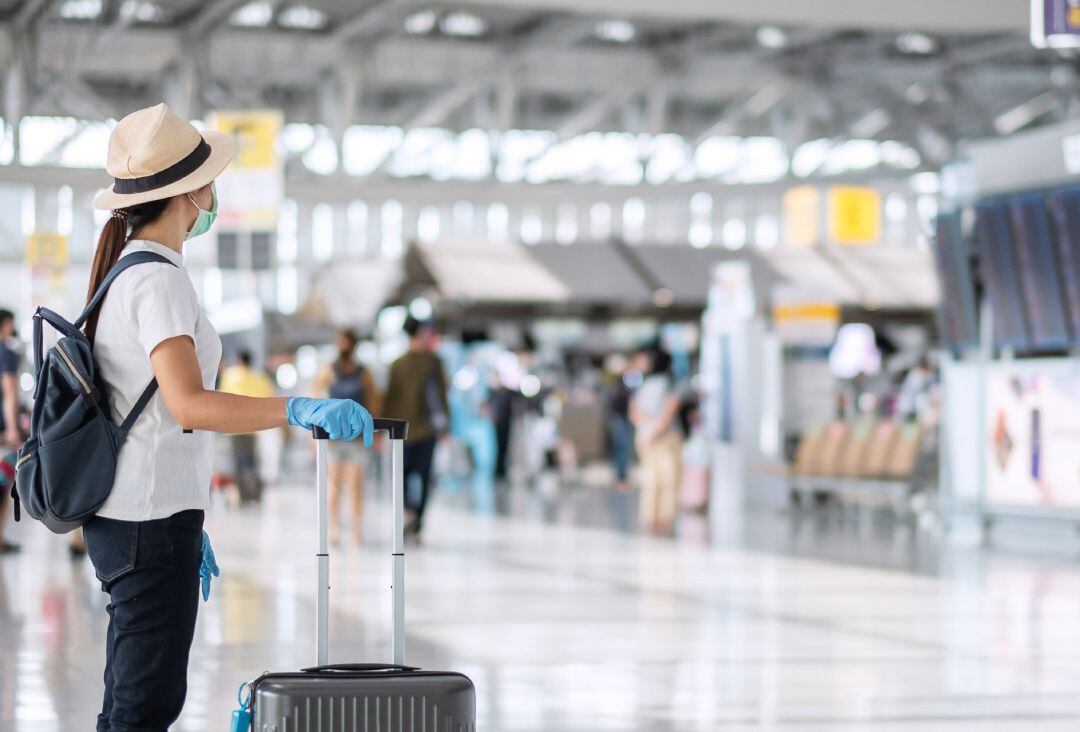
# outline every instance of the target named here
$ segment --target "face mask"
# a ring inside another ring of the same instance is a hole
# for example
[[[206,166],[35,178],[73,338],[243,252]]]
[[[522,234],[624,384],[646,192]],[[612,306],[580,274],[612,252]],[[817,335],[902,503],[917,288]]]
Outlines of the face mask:
[[[212,203],[210,210],[205,210],[199,207],[190,193],[187,194],[190,201],[195,205],[199,212],[197,217],[191,228],[186,234],[185,241],[206,233],[212,226],[217,216],[218,207],[218,203],[216,195],[216,187],[211,183]]]

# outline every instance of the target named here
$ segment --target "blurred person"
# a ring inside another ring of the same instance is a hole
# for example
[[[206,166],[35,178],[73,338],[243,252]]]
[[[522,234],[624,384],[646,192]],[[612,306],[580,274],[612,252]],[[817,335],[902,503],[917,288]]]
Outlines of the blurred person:
[[[259,464],[257,434],[249,433],[230,435],[230,441],[234,470],[234,477],[241,505],[261,500],[263,487]],[[274,383],[264,372],[252,368],[252,353],[245,349],[238,352],[235,363],[222,369],[217,389],[223,392],[255,398],[266,398],[275,395]]]
[[[406,491],[406,535],[413,541],[419,540],[423,527],[423,519],[431,487],[431,471],[436,443],[449,429],[449,408],[446,379],[441,362],[435,351],[439,336],[432,324],[409,316],[403,327],[409,338],[408,351],[390,366],[384,405],[385,417],[409,421],[409,433],[404,448],[404,477],[406,484],[413,475],[419,482],[419,491]]]
[[[898,419],[902,421],[914,421],[918,419],[925,400],[934,385],[934,373],[928,357],[924,354],[905,376],[899,388],[896,405],[896,414]]]
[[[101,380],[108,385],[107,406],[113,419],[128,415],[136,401],[148,394],[145,410],[135,421],[118,455],[114,482],[108,499],[84,528],[87,550],[103,591],[109,595],[103,703],[96,725],[97,732],[164,732],[179,718],[187,692],[187,669],[200,592],[208,599],[211,578],[218,570],[202,523],[209,500],[212,432],[239,434],[291,425],[308,430],[319,425],[334,439],[372,439],[373,425],[371,415],[353,401],[241,396],[214,390],[222,343],[200,306],[182,259],[186,242],[210,230],[219,207],[213,182],[235,156],[236,142],[230,135],[197,129],[161,104],[124,116],[110,134],[106,168],[114,183],[95,197],[93,207],[112,212],[102,230],[92,264],[88,301],[120,258],[133,252],[153,252],[168,260],[131,267],[117,277],[100,306],[90,313],[85,325]]]
[[[636,432],[635,441],[642,467],[642,490],[640,504],[640,521],[650,532],[662,535],[670,533],[676,516],[678,501],[677,493],[681,476],[683,439],[677,422],[680,404],[671,372],[672,360],[664,350],[656,347],[639,355],[635,360],[646,376],[630,400],[629,415]]]
[[[329,539],[333,544],[339,541],[342,490],[347,490],[351,498],[351,518],[353,537],[359,543],[363,538],[362,521],[363,489],[365,474],[370,464],[370,452],[357,443],[331,442],[328,447],[329,518],[330,522]],[[339,331],[335,339],[337,358],[319,373],[313,385],[316,393],[334,398],[353,400],[375,414],[380,413],[380,397],[370,371],[357,361],[355,351],[360,339],[354,330],[345,328]]]
[[[3,436],[0,448],[0,461],[14,469],[15,461],[14,457],[21,443],[21,435],[18,422],[18,378],[19,356],[11,345],[16,336],[15,317],[12,311],[0,308],[0,430]],[[5,500],[5,493],[9,499],[14,479],[13,473],[11,479],[0,482],[0,555],[19,552],[19,545],[5,541],[4,532],[9,500]]]
[[[628,377],[630,369],[627,359],[620,355],[614,355],[607,360],[606,369],[612,378],[606,394],[607,422],[612,461],[616,477],[615,489],[626,492],[628,486],[627,481],[634,453],[634,433],[629,414],[631,396],[632,392],[628,383]]]

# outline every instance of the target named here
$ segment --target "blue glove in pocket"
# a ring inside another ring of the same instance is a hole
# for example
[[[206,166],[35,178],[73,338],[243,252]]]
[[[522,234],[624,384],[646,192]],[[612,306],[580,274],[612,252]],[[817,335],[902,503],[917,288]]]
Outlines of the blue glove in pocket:
[[[220,576],[220,570],[216,562],[216,558],[212,548],[208,534],[203,530],[202,539],[202,559],[199,570],[202,594],[204,601],[208,601],[212,579]]]

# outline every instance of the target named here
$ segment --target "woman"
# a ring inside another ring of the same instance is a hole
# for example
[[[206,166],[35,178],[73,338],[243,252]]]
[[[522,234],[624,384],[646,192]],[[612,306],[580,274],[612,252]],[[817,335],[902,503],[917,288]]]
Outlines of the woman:
[[[342,486],[349,492],[351,499],[351,515],[353,536],[358,544],[362,541],[362,508],[364,476],[370,453],[357,443],[334,442],[328,446],[329,517],[330,521],[329,538],[332,543],[338,543]],[[356,360],[355,351],[359,338],[352,329],[343,329],[336,334],[337,358],[317,376],[314,386],[317,394],[339,399],[350,399],[372,411],[378,414],[380,397],[370,372]]]
[[[640,521],[652,533],[666,535],[671,531],[677,513],[677,491],[680,480],[682,459],[682,438],[677,422],[679,398],[675,392],[671,371],[672,357],[659,348],[643,354],[639,360],[647,375],[630,402],[630,417],[635,429],[635,441],[642,465],[643,482],[640,505]]]
[[[200,567],[204,551],[203,512],[208,504],[211,463],[209,432],[245,433],[284,425],[325,428],[333,439],[371,439],[372,417],[354,401],[244,397],[213,391],[222,343],[201,309],[182,262],[184,242],[209,230],[218,208],[212,183],[236,153],[233,139],[217,132],[201,133],[162,104],[125,116],[111,134],[106,168],[115,184],[95,197],[94,207],[113,211],[102,232],[91,269],[90,295],[121,256],[138,251],[155,252],[169,261],[131,266],[116,279],[101,307],[86,322],[100,376],[107,384],[112,415],[125,415],[153,377],[160,385],[121,448],[112,493],[97,515],[83,527],[88,553],[109,600],[104,702],[96,730],[163,732],[179,717],[186,693],[186,671],[196,618]]]

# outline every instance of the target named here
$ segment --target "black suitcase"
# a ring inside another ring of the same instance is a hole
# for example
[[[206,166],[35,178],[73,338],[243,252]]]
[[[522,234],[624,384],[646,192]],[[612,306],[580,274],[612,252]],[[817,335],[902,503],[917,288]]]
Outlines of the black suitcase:
[[[375,429],[388,431],[391,455],[388,473],[392,481],[393,526],[393,616],[392,664],[327,664],[327,640],[329,585],[327,531],[326,435],[316,428],[317,450],[317,586],[316,599],[317,666],[296,672],[266,673],[249,683],[254,732],[475,732],[475,692],[471,679],[460,673],[427,671],[404,665],[404,619],[403,444],[407,431],[406,421],[377,419]]]

